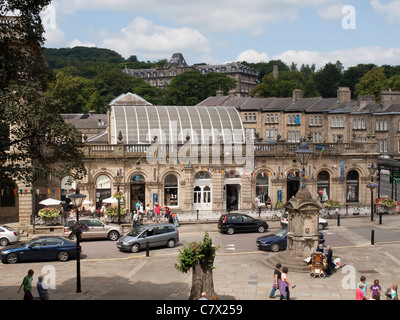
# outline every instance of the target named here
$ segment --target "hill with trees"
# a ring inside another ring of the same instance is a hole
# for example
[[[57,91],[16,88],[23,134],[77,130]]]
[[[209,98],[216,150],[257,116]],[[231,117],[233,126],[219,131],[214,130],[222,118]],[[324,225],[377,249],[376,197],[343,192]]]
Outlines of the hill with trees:
[[[236,85],[229,76],[218,73],[211,73],[204,75],[192,70],[176,76],[169,86],[164,90],[153,87],[141,79],[135,78],[121,72],[123,68],[139,69],[161,68],[167,66],[168,60],[164,59],[156,61],[139,61],[135,55],[125,59],[113,50],[97,48],[79,47],[72,48],[50,49],[45,48],[44,52],[49,65],[55,75],[54,79],[48,84],[48,94],[53,98],[60,100],[64,106],[63,113],[85,113],[91,110],[104,114],[106,105],[113,99],[121,94],[129,91],[138,94],[148,101],[156,105],[194,105],[211,96],[220,88],[226,93]],[[317,71],[315,64],[298,66],[293,62],[290,66],[280,60],[272,60],[268,62],[252,63],[240,62],[255,69],[258,73],[258,85],[250,92],[250,96],[271,97],[291,97],[294,89],[302,89],[304,97],[314,97],[321,96],[325,98],[336,97],[338,87],[349,87],[352,93],[352,98],[357,99],[358,95],[375,95],[376,101],[380,102],[380,91],[392,89],[400,92],[400,66],[383,65],[379,67],[373,64],[360,64],[352,66],[345,70],[341,62],[329,62]],[[272,73],[274,65],[278,65],[279,75],[275,79]]]

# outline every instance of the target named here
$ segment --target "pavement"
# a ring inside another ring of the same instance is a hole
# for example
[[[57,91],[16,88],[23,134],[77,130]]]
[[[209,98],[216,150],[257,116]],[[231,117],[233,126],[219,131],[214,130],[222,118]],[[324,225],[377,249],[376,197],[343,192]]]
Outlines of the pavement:
[[[102,300],[183,301],[189,298],[192,277],[190,272],[186,274],[178,272],[171,261],[176,261],[177,254],[164,249],[152,251],[148,257],[144,251],[124,258],[106,259],[81,259],[81,293],[76,293],[76,261],[58,262],[19,263],[14,265],[0,264],[0,300],[21,300],[24,293],[17,293],[20,284],[29,269],[33,269],[35,273],[33,285],[36,286],[37,275],[44,274],[51,287],[49,291],[51,300],[65,301],[78,300]],[[394,282],[400,283],[400,248],[397,241],[371,245],[371,240],[353,231],[354,219],[341,219],[341,225],[337,226],[334,220],[330,220],[329,228],[324,232],[327,238],[338,245],[333,246],[334,256],[340,257],[342,266],[332,276],[324,278],[311,278],[309,273],[288,272],[289,281],[297,285],[291,292],[291,299],[296,301],[311,300],[355,300],[356,285],[361,275],[365,275],[370,286],[375,278],[379,280],[384,292]],[[258,251],[244,252],[231,252],[227,250],[219,250],[216,256],[213,270],[214,288],[220,300],[228,301],[239,300],[275,301],[280,299],[277,291],[275,299],[269,298],[273,280],[273,269],[266,263],[278,253]],[[356,222],[384,230],[388,227],[379,225],[376,221],[370,222],[367,218]],[[33,293],[36,298],[38,293],[34,287]]]

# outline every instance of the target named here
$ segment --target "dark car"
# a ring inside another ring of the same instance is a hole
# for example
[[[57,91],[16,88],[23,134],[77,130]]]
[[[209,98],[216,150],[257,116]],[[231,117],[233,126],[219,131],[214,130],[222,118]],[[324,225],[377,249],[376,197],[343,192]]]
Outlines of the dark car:
[[[288,230],[287,228],[283,228],[272,234],[261,237],[260,237],[256,240],[256,244],[259,250],[271,251],[276,252],[280,250],[285,250],[287,246],[287,236]],[[319,233],[319,243],[322,244],[326,242],[322,233]]]
[[[231,235],[237,232],[258,232],[262,233],[268,230],[268,225],[265,221],[253,218],[245,214],[233,213],[228,214],[223,214],[220,218],[218,224],[218,229]]]
[[[7,249],[1,251],[1,258],[3,263],[11,263],[31,261],[48,260],[53,260],[66,261],[71,258],[71,259],[76,258],[77,250],[76,243],[60,237],[54,236],[44,236],[35,238],[20,245],[15,245],[7,247]]]

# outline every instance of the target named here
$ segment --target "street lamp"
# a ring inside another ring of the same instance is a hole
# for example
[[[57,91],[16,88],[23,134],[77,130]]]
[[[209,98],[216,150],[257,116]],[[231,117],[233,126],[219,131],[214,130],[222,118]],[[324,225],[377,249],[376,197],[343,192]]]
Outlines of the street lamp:
[[[371,185],[373,182],[373,178],[375,173],[377,169],[372,163],[371,167],[368,167],[369,173],[370,173],[371,181]],[[373,189],[375,189],[371,187],[370,189],[371,191],[371,221],[373,221]]]
[[[305,138],[304,138],[301,143],[299,147],[295,152],[297,158],[300,162],[302,169],[301,186],[301,190],[307,189],[306,188],[305,173],[306,173],[305,169],[309,160],[312,156],[314,153],[313,151],[309,150],[309,148]]]
[[[79,188],[76,188],[75,193],[70,195],[69,198],[70,198],[73,205],[76,209],[76,220],[78,223],[79,219],[79,208],[82,206],[83,202],[86,197],[87,196],[79,193]],[[80,245],[80,234],[79,231],[76,235],[77,256],[76,260],[77,262],[77,287],[76,292],[79,293],[81,292],[81,286],[80,265],[80,252],[81,254]]]
[[[123,177],[122,173],[122,169],[121,169],[117,171],[117,175],[113,177],[117,185],[117,191],[119,194],[120,190],[120,185],[122,181]],[[121,224],[120,215],[120,197],[118,197],[118,222],[119,226]]]

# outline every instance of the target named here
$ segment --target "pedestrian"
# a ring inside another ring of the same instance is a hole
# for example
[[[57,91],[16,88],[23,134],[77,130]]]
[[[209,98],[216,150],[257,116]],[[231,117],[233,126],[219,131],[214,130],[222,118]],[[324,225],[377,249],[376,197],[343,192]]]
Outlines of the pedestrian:
[[[260,196],[256,196],[255,200],[257,208],[259,215],[260,217],[261,211],[261,203],[262,205],[260,198]]]
[[[379,280],[377,279],[375,279],[373,285],[370,286],[370,294],[373,299],[377,300],[376,297],[377,296],[379,296],[380,297],[382,289],[380,285],[379,284]]]
[[[140,203],[139,209],[140,217],[140,221],[143,222],[144,216],[144,208],[143,203]]]
[[[133,228],[135,229],[137,227],[138,219],[138,214],[136,210],[134,211],[133,220]]]
[[[278,288],[278,281],[281,280],[281,264],[279,263],[277,263],[274,272],[274,281],[271,292],[270,293],[269,297],[271,298],[275,298],[275,293]]]
[[[145,208],[145,211],[147,220],[149,220],[150,205],[148,203]]]
[[[135,206],[136,206],[136,211],[138,211],[139,213],[140,205],[140,201],[138,200]]]
[[[333,252],[331,248],[331,246],[327,246],[326,258],[327,262],[327,275],[332,275],[335,265],[333,262]]]
[[[167,206],[165,207],[166,211],[164,218],[165,222],[169,222],[170,208]]]
[[[154,212],[155,210],[155,222],[156,222],[160,223],[161,207],[158,203],[155,203]]]
[[[33,300],[33,297],[31,292],[32,288],[32,283],[34,271],[31,269],[30,269],[25,277],[24,277],[19,289],[18,291],[18,295],[19,293],[22,287],[23,287],[24,292],[24,296],[23,300]]]
[[[272,208],[272,202],[269,196],[268,196],[265,202],[265,205],[269,212]]]
[[[153,221],[153,212],[155,211],[149,211],[149,219],[152,223]]]
[[[48,289],[47,285],[44,283],[43,282],[44,277],[41,274],[38,278],[37,286],[37,290],[39,295],[40,300],[50,300],[49,298]]]
[[[365,297],[369,296],[368,295],[368,287],[366,281],[366,277],[362,275],[360,278],[360,282],[358,283],[356,288],[359,288],[359,285],[362,284],[363,284],[363,286],[362,290],[364,294]]]
[[[288,270],[288,268],[283,266],[281,276],[281,280],[279,281],[278,279],[278,287],[280,291],[281,294],[280,299],[281,300],[285,299],[290,300],[290,292],[289,287],[295,288],[296,286],[297,285],[292,285],[289,281],[287,276]]]
[[[397,283],[393,283],[392,286],[387,289],[385,295],[386,296],[388,300],[398,300],[398,287]]]
[[[359,283],[359,285],[357,289],[356,290],[356,300],[364,300],[366,297],[366,295],[364,295],[364,290],[363,292],[364,285],[363,283]]]
[[[201,297],[200,296],[199,300],[208,300],[206,296],[206,292],[202,292]]]
[[[177,216],[176,213],[172,213],[172,223],[173,223],[175,227],[179,227],[179,221]]]

